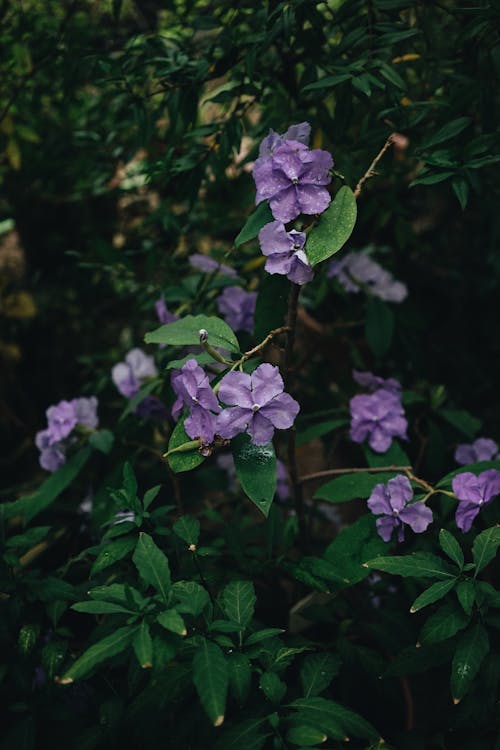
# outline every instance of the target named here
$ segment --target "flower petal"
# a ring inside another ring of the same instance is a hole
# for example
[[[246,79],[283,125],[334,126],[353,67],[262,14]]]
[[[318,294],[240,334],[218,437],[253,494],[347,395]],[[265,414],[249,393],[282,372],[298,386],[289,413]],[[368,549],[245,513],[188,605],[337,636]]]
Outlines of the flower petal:
[[[252,409],[247,409],[236,406],[225,409],[217,416],[216,427],[216,433],[226,439],[230,439],[245,431],[247,425],[252,418],[253,414]]]
[[[284,386],[283,380],[279,371],[278,367],[272,365],[268,363],[263,363],[255,369],[251,377],[253,403],[257,404],[262,407],[269,401],[279,394],[283,392]]]
[[[261,446],[265,445],[271,441],[274,434],[274,428],[271,422],[258,412],[256,412],[248,425],[247,431],[255,445]]]
[[[251,408],[254,402],[251,392],[251,377],[246,373],[234,372],[230,372],[222,378],[218,392],[219,400],[225,404],[232,406],[234,405],[246,408]]]
[[[277,429],[287,429],[292,426],[296,417],[300,410],[298,402],[288,393],[281,393],[274,398],[261,408],[259,413],[271,422]]]

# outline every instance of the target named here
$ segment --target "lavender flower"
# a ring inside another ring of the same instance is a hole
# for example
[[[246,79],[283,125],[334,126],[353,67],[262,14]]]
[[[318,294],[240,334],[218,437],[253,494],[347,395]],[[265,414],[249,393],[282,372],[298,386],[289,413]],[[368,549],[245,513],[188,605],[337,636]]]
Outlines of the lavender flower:
[[[234,278],[237,278],[236,271],[232,268],[215,260],[209,256],[202,254],[196,253],[189,256],[188,261],[191,266],[192,267],[205,273],[212,273],[216,272],[220,274]]]
[[[147,378],[156,376],[158,372],[154,363],[153,357],[146,355],[140,348],[134,348],[128,352],[125,357],[125,361],[115,365],[112,370],[112,379],[121,394],[128,398],[134,397],[139,391],[143,383]]]
[[[364,288],[372,295],[385,301],[399,303],[406,299],[408,292],[405,284],[395,280],[391,273],[383,268],[365,252],[352,252],[345,255],[339,260],[335,259],[330,263],[327,274],[330,277],[336,277],[346,292],[357,293]]]
[[[368,439],[370,447],[377,453],[385,453],[390,447],[394,436],[407,440],[407,424],[400,398],[397,394],[388,391],[384,389],[380,389],[371,394],[364,394],[353,397],[350,402],[351,422],[351,439],[357,443],[361,443]]]
[[[263,157],[272,155],[275,149],[287,140],[298,141],[308,146],[310,138],[311,128],[310,123],[303,122],[296,125],[290,126],[284,134],[280,135],[274,130],[270,129],[268,136],[262,140],[259,149],[259,157]]]
[[[498,445],[494,440],[486,438],[478,438],[471,444],[462,444],[457,447],[454,458],[457,463],[464,465],[476,462],[493,460],[499,458]]]
[[[62,440],[69,435],[77,424],[76,408],[73,402],[63,400],[56,405],[49,407],[46,412],[48,427],[48,434],[52,445]]]
[[[284,463],[278,458],[276,463],[277,477],[277,482],[276,493],[279,499],[283,501],[289,499],[291,495],[290,490],[290,485],[288,472],[286,467]]]
[[[333,159],[329,153],[320,149],[310,150],[303,142],[285,139],[279,143],[268,135],[264,153],[256,161],[253,168],[253,174],[257,190],[256,204],[268,199],[274,218],[286,223],[296,218],[300,213],[309,214],[319,214],[327,208],[331,200],[330,194],[325,186],[332,180],[329,171],[333,166]]]
[[[381,389],[398,394],[401,392],[402,388],[400,383],[393,378],[385,379],[368,371],[361,371],[353,370],[352,373],[355,382],[372,392],[376,390]]]
[[[390,540],[394,529],[398,529],[398,541],[402,542],[404,538],[404,524],[408,525],[416,533],[423,533],[433,520],[432,511],[422,502],[409,503],[413,497],[413,490],[407,477],[400,475],[388,481],[387,485],[379,484],[374,487],[367,504],[372,513],[379,516],[376,521],[377,532],[386,543]]]
[[[466,472],[456,475],[452,482],[452,489],[459,502],[456,512],[455,518],[458,528],[463,532],[467,532],[471,527],[474,520],[479,513],[482,507],[490,503],[500,492],[500,470],[490,469],[476,475],[470,472]]]
[[[94,395],[88,398],[82,397],[73,399],[71,403],[73,405],[78,425],[86,428],[89,430],[94,430],[97,428],[99,420],[97,414],[98,400]]]
[[[181,369],[172,373],[171,383],[177,397],[172,410],[174,418],[178,417],[183,408],[188,408],[190,413],[184,424],[185,432],[193,439],[200,438],[204,444],[213,442],[216,429],[216,416],[220,411],[220,406],[214,393],[210,386],[208,377],[202,368],[197,363],[195,359],[189,359]]]
[[[306,237],[305,233],[294,231],[287,232],[283,223],[276,221],[264,226],[259,233],[259,241],[262,253],[267,257],[265,269],[268,273],[286,275],[290,281],[300,285],[307,283],[313,278],[313,270],[304,251]]]
[[[217,300],[217,306],[219,311],[224,317],[227,323],[236,331],[240,330],[249,332],[253,331],[254,315],[257,297],[257,292],[247,292],[239,286],[232,286],[226,287]]]
[[[66,453],[68,449],[76,440],[70,436],[76,427],[81,427],[87,430],[95,430],[98,425],[97,407],[99,402],[95,396],[87,398],[81,397],[68,401],[64,400],[46,409],[48,428],[38,432],[35,437],[35,443],[40,452],[39,461],[41,467],[48,471],[53,472],[60,468],[66,461]]]
[[[49,472],[53,472],[60,468],[66,461],[66,457],[62,443],[51,443],[50,431],[47,429],[37,433],[35,437],[35,443],[40,452],[39,461],[41,467]]]
[[[221,412],[217,420],[217,433],[228,440],[245,431],[249,434],[254,444],[261,446],[266,444],[272,439],[275,429],[287,429],[291,427],[300,409],[299,404],[288,394],[283,392],[284,386],[282,378],[277,367],[265,363],[258,366],[252,375],[236,372],[229,372],[221,381],[218,395],[221,401],[230,407]]]
[[[155,303],[155,310],[160,323],[164,324],[169,324],[178,320],[177,316],[168,310],[163,294]]]

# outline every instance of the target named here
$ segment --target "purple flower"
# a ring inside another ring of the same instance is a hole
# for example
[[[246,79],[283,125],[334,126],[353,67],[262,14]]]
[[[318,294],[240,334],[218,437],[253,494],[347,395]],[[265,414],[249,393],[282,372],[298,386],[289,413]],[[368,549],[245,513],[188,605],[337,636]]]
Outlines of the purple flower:
[[[284,463],[278,458],[276,463],[277,475],[277,481],[276,494],[280,500],[284,501],[290,498],[290,488],[289,477],[287,469]]]
[[[265,269],[268,273],[286,275],[291,282],[302,285],[310,281],[313,277],[313,270],[304,251],[306,237],[305,233],[294,231],[287,232],[283,223],[276,221],[264,226],[259,233],[259,240],[262,253],[267,257]]]
[[[257,292],[247,292],[239,286],[225,287],[223,293],[217,298],[217,306],[219,311],[224,317],[227,323],[236,331],[240,330],[250,332],[253,330],[253,322],[257,296]]]
[[[181,369],[172,373],[171,383],[177,398],[172,409],[172,415],[177,419],[183,408],[188,408],[190,413],[184,424],[185,432],[193,439],[200,438],[205,444],[213,441],[216,429],[216,416],[220,411],[220,406],[212,389],[207,375],[194,359],[189,359]]]
[[[384,389],[380,389],[371,394],[357,395],[350,400],[351,424],[351,439],[357,443],[361,443],[368,439],[370,447],[377,453],[385,453],[389,448],[395,436],[407,440],[407,422],[401,402],[400,397],[396,394]]]
[[[329,171],[333,165],[333,159],[329,153],[320,149],[311,150],[301,141],[286,139],[281,144],[269,143],[264,149],[267,153],[256,160],[253,169],[253,174],[257,190],[256,204],[268,199],[274,218],[286,223],[296,218],[300,213],[309,214],[319,214],[327,208],[331,200],[331,196],[325,186],[332,180]]]
[[[150,419],[160,421],[168,420],[170,415],[167,409],[161,400],[161,399],[154,395],[148,395],[134,408],[134,413],[144,419]]]
[[[205,273],[211,273],[216,272],[226,276],[236,278],[237,276],[236,271],[232,268],[215,260],[209,256],[200,253],[196,253],[189,256],[188,261],[191,266],[192,267]]]
[[[77,420],[77,424],[90,430],[95,430],[97,427],[99,422],[97,414],[98,400],[95,396],[87,398],[83,397],[73,399],[71,402],[74,408]]]
[[[402,389],[401,384],[393,378],[385,379],[368,371],[361,371],[353,370],[352,373],[355,382],[373,392],[374,391],[380,389],[399,394]]]
[[[287,131],[281,136],[275,131],[270,129],[268,136],[262,140],[259,149],[259,157],[271,156],[276,148],[288,140],[297,141],[308,146],[310,138],[311,128],[310,123],[303,122],[289,127]]]
[[[457,526],[462,532],[466,532],[470,529],[475,518],[479,513],[482,507],[490,503],[496,495],[500,494],[500,470],[490,469],[476,475],[470,472],[466,472],[456,475],[452,482],[452,489],[459,502],[456,512],[455,518]]]
[[[66,457],[63,443],[52,443],[49,429],[47,429],[37,433],[35,437],[35,443],[40,452],[39,461],[41,467],[49,472],[53,472],[60,468],[66,461]]]
[[[471,444],[462,444],[457,447],[454,458],[457,463],[464,465],[476,462],[492,460],[499,458],[498,449],[498,445],[494,440],[486,438],[478,438]]]
[[[169,311],[167,306],[163,294],[155,303],[155,310],[160,323],[164,324],[169,324],[179,319],[176,315]]]
[[[249,434],[254,444],[260,446],[265,445],[272,439],[275,429],[287,429],[291,427],[300,409],[299,404],[288,394],[283,392],[284,386],[282,378],[277,367],[264,362],[251,375],[239,372],[230,372],[221,380],[218,394],[221,401],[230,407],[221,412],[217,420],[217,433],[228,440],[245,431]]]
[[[372,513],[379,516],[376,521],[377,532],[386,543],[390,540],[394,529],[398,528],[398,542],[404,541],[404,524],[408,524],[415,533],[423,533],[433,520],[432,511],[422,502],[409,503],[413,497],[413,490],[407,477],[400,475],[388,481],[387,485],[379,484],[374,487],[367,504]]]
[[[134,348],[128,352],[125,357],[125,361],[115,365],[112,370],[112,379],[121,394],[130,399],[139,392],[141,386],[146,379],[150,377],[155,377],[158,373],[152,357],[147,355],[139,348]]]
[[[77,424],[77,419],[75,403],[63,400],[61,402],[48,408],[46,412],[48,427],[47,433],[49,437],[50,446],[62,440],[69,435]]]
[[[330,277],[337,277],[339,282],[347,292],[357,293],[363,288],[373,295],[385,301],[399,303],[407,297],[408,291],[406,285],[401,282],[395,280],[391,273],[384,269],[365,252],[350,252],[339,260],[335,259],[330,263],[327,274]]]

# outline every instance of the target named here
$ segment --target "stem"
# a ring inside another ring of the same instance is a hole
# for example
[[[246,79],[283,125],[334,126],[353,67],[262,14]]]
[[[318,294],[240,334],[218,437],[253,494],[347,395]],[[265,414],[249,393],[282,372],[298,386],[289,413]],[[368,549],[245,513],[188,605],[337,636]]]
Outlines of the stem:
[[[364,185],[368,180],[376,175],[375,168],[380,160],[388,149],[393,144],[394,140],[394,132],[388,138],[384,145],[372,162],[366,171],[357,184],[354,193],[355,198],[358,198],[362,190]]]
[[[389,466],[377,467],[357,467],[333,469],[326,470],[317,472],[302,476],[298,480],[300,484],[317,479],[333,476],[338,476],[353,473],[361,473],[365,472],[372,473],[377,473],[397,471],[402,471],[406,473],[411,470],[411,467],[405,466],[387,465]]]

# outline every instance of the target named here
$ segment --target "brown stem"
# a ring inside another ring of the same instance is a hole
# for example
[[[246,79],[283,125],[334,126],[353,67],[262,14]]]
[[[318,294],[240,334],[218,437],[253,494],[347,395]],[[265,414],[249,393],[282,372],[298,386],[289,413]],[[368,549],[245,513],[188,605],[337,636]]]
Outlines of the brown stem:
[[[393,132],[388,138],[384,145],[357,184],[354,193],[355,198],[358,198],[365,184],[368,180],[376,175],[375,168],[385,153],[393,143],[395,134]]]
[[[402,471],[408,474],[411,473],[411,466],[404,466],[388,465],[390,466],[376,467],[356,467],[332,469],[317,472],[302,476],[298,480],[300,484],[310,481],[331,476],[336,476],[353,473],[361,473],[365,472],[372,473],[377,473],[397,471]],[[411,475],[412,480],[418,481]]]

